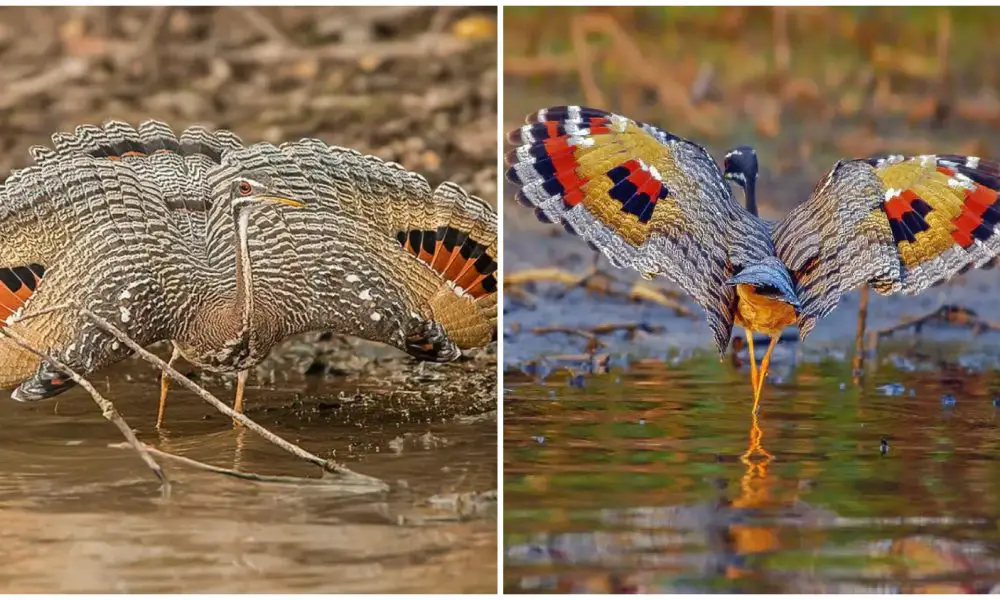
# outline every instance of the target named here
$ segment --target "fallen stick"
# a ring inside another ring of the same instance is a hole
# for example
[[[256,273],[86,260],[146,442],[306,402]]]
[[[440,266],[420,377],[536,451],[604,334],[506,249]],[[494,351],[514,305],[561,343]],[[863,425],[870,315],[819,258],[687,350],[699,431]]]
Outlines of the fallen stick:
[[[71,309],[76,310],[131,349],[142,358],[158,367],[164,372],[220,411],[278,447],[300,458],[318,466],[327,472],[367,482],[372,486],[382,491],[388,490],[388,485],[378,479],[355,472],[332,460],[323,459],[276,435],[241,413],[236,412],[209,392],[189,379],[164,361],[138,344],[123,332],[102,317],[76,303],[66,303],[46,310],[19,316],[16,321],[25,321],[58,310]],[[51,362],[60,370],[65,367],[48,356],[30,347],[25,348]],[[76,376],[73,381],[86,382],[82,377]],[[17,335],[7,330],[3,330],[4,334],[10,336]],[[84,389],[94,390],[88,381]],[[134,437],[130,429],[126,437]]]
[[[140,457],[153,472],[160,481],[164,496],[169,495],[171,487],[168,478],[158,463],[154,460],[144,444],[137,439],[133,430],[128,425],[114,407],[112,403],[101,395],[88,380],[78,374],[60,361],[35,349],[20,335],[7,329],[3,329],[2,334],[19,346],[47,361],[71,378],[75,382],[88,392],[101,409],[104,417],[115,425],[122,433],[132,448],[136,450]]]
[[[300,485],[319,485],[336,489],[349,493],[374,493],[383,491],[383,487],[376,487],[361,481],[353,484],[347,481],[334,483],[322,478],[264,475],[216,466],[193,459],[168,452],[140,442],[138,443],[150,454],[188,466],[199,470],[228,476],[240,479],[265,483],[274,483]],[[125,448],[124,444],[110,444],[110,447]]]
[[[142,347],[105,319],[86,309],[77,305],[76,308],[100,327],[117,338],[141,357],[157,366],[174,380],[179,382],[221,412],[282,449],[302,459],[321,467],[324,471],[381,484],[383,490],[387,490],[388,486],[380,480],[353,471],[334,461],[321,458],[283,439],[255,422],[242,413],[237,413],[227,405],[182,374],[157,356]]]
[[[874,331],[875,337],[880,338],[890,336],[898,331],[912,327],[919,333],[920,327],[926,323],[937,320],[946,323],[969,327],[978,332],[983,330],[1000,331],[1000,325],[980,318],[973,311],[960,306],[948,304],[942,306],[933,312],[919,317],[904,319],[900,323]]]
[[[513,292],[515,287],[535,282],[550,281],[568,286],[566,292],[576,287],[581,287],[587,291],[635,301],[647,301],[669,308],[679,315],[687,317],[695,316],[693,311],[682,303],[668,296],[666,292],[644,281],[637,281],[627,292],[613,289],[606,280],[617,281],[611,276],[593,268],[581,275],[556,267],[546,267],[544,268],[530,268],[504,275],[503,283],[506,293]]]

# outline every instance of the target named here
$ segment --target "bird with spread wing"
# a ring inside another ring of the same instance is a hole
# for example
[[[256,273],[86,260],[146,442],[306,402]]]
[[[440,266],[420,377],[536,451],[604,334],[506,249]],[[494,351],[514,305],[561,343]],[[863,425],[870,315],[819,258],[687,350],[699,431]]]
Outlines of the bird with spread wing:
[[[394,346],[421,360],[444,362],[460,358],[463,349],[488,345],[496,336],[496,213],[489,204],[447,181],[432,189],[425,178],[401,166],[314,139],[246,145],[233,133],[193,125],[177,135],[165,123],[149,120],[136,127],[116,120],[53,136],[53,147],[33,147],[34,164],[13,174],[0,184],[0,389],[13,388],[12,398],[31,402],[61,394],[74,383],[58,363],[86,376],[132,354],[119,339],[79,312],[54,309],[77,304],[113,324],[140,346],[168,340],[175,346],[171,363],[181,357],[203,370],[237,374],[236,411],[241,411],[246,376],[283,338],[306,331],[332,331]],[[163,374],[157,427],[162,421],[169,379]],[[19,341],[55,360],[43,359]]]
[[[775,224],[757,216],[755,190],[757,159],[752,147],[739,147],[727,153],[722,170],[703,147],[654,126],[601,110],[576,106],[546,108],[528,117],[527,124],[508,136],[515,149],[507,154],[507,179],[518,186],[517,201],[533,208],[539,220],[560,223],[606,255],[615,267],[636,269],[645,277],[663,276],[688,293],[705,311],[720,354],[726,351],[734,324],[747,329],[755,412],[776,342],[784,329],[796,324],[803,340],[819,319],[834,310],[843,294],[868,283],[880,294],[916,294],[969,268],[985,265],[1000,252],[1000,164],[975,157],[953,155],[889,156],[839,161],[817,185],[808,199]],[[771,342],[758,368],[753,349],[753,331],[770,335]],[[744,189],[746,209],[736,201],[727,180]]]

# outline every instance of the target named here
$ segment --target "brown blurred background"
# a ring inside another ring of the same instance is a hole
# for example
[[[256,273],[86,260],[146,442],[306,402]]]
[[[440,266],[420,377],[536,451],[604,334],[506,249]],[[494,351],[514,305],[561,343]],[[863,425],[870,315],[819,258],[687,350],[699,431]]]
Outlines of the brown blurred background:
[[[247,142],[276,142],[308,136],[378,155],[424,173],[433,183],[450,178],[491,201],[496,196],[496,12],[495,8],[171,7],[127,8],[82,6],[54,8],[0,8],[0,174],[27,163],[27,146],[47,142],[50,133],[112,118],[131,122],[157,117],[179,130],[195,122],[234,130]]]

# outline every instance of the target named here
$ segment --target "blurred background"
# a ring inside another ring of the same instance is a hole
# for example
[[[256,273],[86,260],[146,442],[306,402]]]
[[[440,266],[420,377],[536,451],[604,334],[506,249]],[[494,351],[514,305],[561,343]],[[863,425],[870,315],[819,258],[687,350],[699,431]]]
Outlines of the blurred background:
[[[4,8],[0,13],[0,90],[0,172],[27,162],[27,145],[46,142],[51,133],[110,118],[134,121],[155,117],[181,129],[195,122],[230,129],[249,141],[279,142],[309,135],[399,162],[435,180],[451,178],[486,199],[495,198],[496,22],[492,9],[430,8],[149,7],[82,7],[50,8]]]
[[[998,12],[993,8],[824,7],[627,7],[576,9],[542,8],[509,8],[505,10],[504,105],[508,128],[518,125],[523,115],[558,100],[612,109],[638,119],[653,122],[677,134],[703,143],[715,154],[742,142],[758,146],[772,210],[781,215],[803,197],[801,186],[819,179],[839,158],[867,156],[888,150],[908,154],[952,152],[995,157],[1000,149],[1000,74],[989,66],[1000,57],[990,33]]]
[[[846,7],[703,7],[539,8],[505,8],[504,99],[505,132],[519,127],[527,114],[550,105],[579,104],[607,109],[652,123],[703,145],[719,160],[732,147],[748,143],[757,149],[761,164],[757,192],[762,217],[777,220],[809,195],[818,180],[840,159],[864,157],[885,152],[909,154],[952,153],[1000,158],[1000,73],[988,67],[1000,53],[991,40],[991,24],[1000,14],[993,8]],[[505,212],[505,267],[508,295],[518,293],[518,284],[534,280],[525,269],[557,265],[586,273],[594,254],[559,229],[537,223],[531,211],[512,205]],[[916,297],[875,298],[868,317],[877,329],[897,323],[900,313],[927,313],[947,302],[988,314],[992,306],[981,285],[1000,294],[995,277],[979,271],[959,280],[972,286],[945,286]],[[838,334],[852,331],[858,296],[850,295],[835,314],[820,323],[811,340],[839,343]],[[682,322],[672,329],[671,344],[649,341],[656,350],[709,346],[703,322],[693,331]],[[543,339],[535,343],[509,330],[504,361],[522,361],[551,346]],[[656,283],[659,304],[685,312],[693,306],[668,285]],[[632,282],[636,274],[615,272],[616,279]],[[554,318],[540,307],[537,324]],[[537,321],[525,315],[525,327]],[[513,199],[510,185],[504,198]]]
[[[1000,473],[994,461],[1000,446],[1000,319],[995,300],[1000,294],[998,271],[975,270],[915,297],[870,297],[867,331],[884,334],[900,323],[951,305],[953,319],[931,320],[884,336],[860,372],[852,362],[860,295],[848,294],[800,345],[791,329],[775,352],[758,419],[750,415],[749,371],[741,331],[721,363],[700,309],[671,284],[615,269],[562,227],[538,223],[531,210],[516,205],[510,184],[504,192],[504,586],[507,591],[692,593],[972,592],[1000,589]],[[595,106],[648,122],[702,144],[720,161],[727,149],[746,143],[757,147],[761,165],[757,194],[763,218],[778,219],[803,200],[837,160],[881,153],[956,153],[1000,157],[1000,51],[993,33],[1000,11],[995,8],[511,7],[504,10],[504,129],[510,132],[541,107],[571,104]]]
[[[324,457],[332,457],[405,491],[382,497],[336,498],[319,486],[257,485],[167,465],[176,490],[169,501],[161,501],[156,483],[132,453],[108,446],[122,440],[85,393],[73,389],[54,401],[22,406],[0,398],[0,515],[8,551],[0,572],[0,589],[11,592],[370,592],[493,592],[496,588],[496,348],[485,349],[458,363],[420,366],[397,350],[328,334],[310,334],[285,341],[250,377],[246,414],[266,427]],[[247,143],[315,137],[399,163],[426,176],[432,185],[451,179],[495,205],[497,194],[497,17],[496,8],[82,7],[0,9],[0,175],[29,164],[28,146],[48,143],[51,134],[111,118],[137,123],[150,117],[167,122],[178,132],[195,123],[233,130]],[[94,380],[146,443],[203,461],[259,473],[316,477],[316,470],[231,424],[205,403],[176,385],[171,389],[165,431],[154,430],[160,374],[142,361],[125,361]],[[185,367],[181,369],[230,403],[234,381]]]

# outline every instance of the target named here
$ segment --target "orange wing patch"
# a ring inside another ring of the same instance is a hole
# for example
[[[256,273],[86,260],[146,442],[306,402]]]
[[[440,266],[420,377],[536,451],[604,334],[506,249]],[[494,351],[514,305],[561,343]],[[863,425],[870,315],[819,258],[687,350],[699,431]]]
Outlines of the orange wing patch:
[[[976,240],[985,241],[994,236],[994,229],[1000,221],[1000,202],[997,192],[1000,182],[987,170],[993,163],[984,163],[981,169],[979,159],[949,155],[906,158],[898,156],[874,161],[879,176],[885,185],[885,200],[882,206],[904,265],[911,268],[927,263],[956,245],[964,249],[970,248]]]
[[[34,264],[27,267],[19,267],[0,269],[0,322],[4,321],[24,305],[34,292],[44,274],[45,269],[40,265]]]
[[[496,272],[497,264],[484,245],[471,238],[468,234],[451,227],[440,227],[436,230],[419,230],[401,231],[397,233],[397,240],[406,251],[439,274],[454,287],[457,293],[470,295],[474,300],[496,292],[497,286]]]

